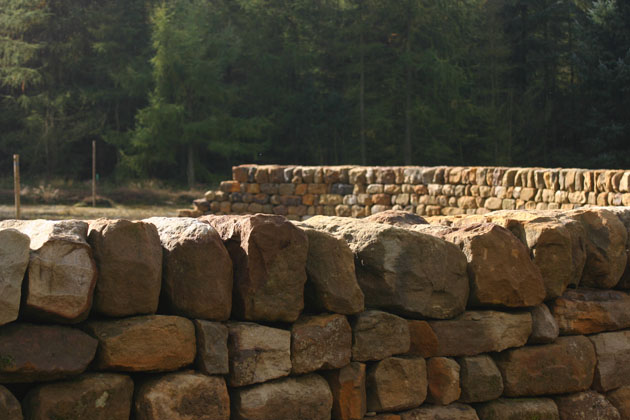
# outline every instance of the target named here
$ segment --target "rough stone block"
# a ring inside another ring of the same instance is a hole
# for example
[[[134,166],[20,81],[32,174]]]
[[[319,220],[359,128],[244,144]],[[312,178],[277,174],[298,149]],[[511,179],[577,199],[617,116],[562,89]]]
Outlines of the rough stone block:
[[[148,315],[117,320],[97,321],[89,321],[84,325],[85,330],[99,340],[99,346],[94,365],[97,369],[136,372],[158,372],[176,370],[193,362],[196,354],[195,327],[191,321],[183,317],[160,315]]]
[[[621,291],[586,289],[567,290],[560,298],[555,300],[552,306],[552,312],[559,326],[561,334],[569,335],[578,334],[590,334],[605,331],[619,330],[630,327],[630,295]]]
[[[374,310],[370,310],[357,315],[352,322],[353,339],[352,348],[352,358],[356,361],[363,361],[380,360],[393,355],[407,353],[410,347],[409,327],[406,320],[395,315],[384,312]]]
[[[230,373],[228,379],[230,387],[238,387],[263,382],[289,375],[291,371],[291,332],[283,330],[250,323],[228,323],[229,332],[228,345],[229,353]]]
[[[136,420],[230,420],[230,402],[225,380],[221,377],[203,375],[192,372],[179,372],[167,374],[154,379],[150,379],[139,387],[135,400],[135,410]]]
[[[5,386],[0,385],[0,413],[4,414],[8,420],[23,420],[22,409],[20,403],[10,391],[4,387]]]
[[[595,370],[595,376],[593,384],[593,388],[599,391],[604,392],[630,384],[630,331],[620,331],[616,332],[602,333],[589,336],[589,338],[593,344],[597,358],[597,364]]]
[[[606,396],[606,398],[618,411],[622,420],[630,419],[630,386],[624,386],[610,392]]]
[[[28,393],[23,404],[25,417],[32,420],[57,419],[88,420],[107,420],[128,419],[130,415],[134,384],[130,377],[125,375],[106,373],[88,373],[80,376],[73,380],[37,386]]]
[[[284,419],[317,420],[329,420],[331,416],[331,410],[333,402],[332,394],[327,382],[321,376],[314,374],[310,374],[303,376],[286,378],[245,388],[234,389],[231,396],[232,404],[232,420],[273,420]]]
[[[424,358],[412,358],[390,357],[368,367],[366,383],[367,395],[367,407],[368,411],[384,412],[389,411],[398,411],[413,408],[421,405],[425,400],[427,393],[427,368]]]
[[[228,328],[221,323],[202,320],[195,320],[194,322],[196,333],[196,367],[202,372],[208,375],[220,375],[229,373],[228,352],[227,342],[228,338]]]
[[[328,382],[333,396],[332,418],[336,420],[362,420],[366,412],[366,367],[364,363],[353,362],[338,370],[321,372]]]
[[[552,399],[544,398],[502,398],[494,401],[487,402],[476,407],[477,413],[481,420],[559,420],[558,408]]]
[[[460,401],[467,403],[475,403],[493,400],[500,397],[503,392],[503,380],[500,372],[496,365],[490,356],[486,355],[478,355],[459,358],[457,360],[460,366],[460,380],[461,392]]]
[[[438,348],[438,338],[431,328],[428,322],[416,320],[409,320],[408,325],[410,337],[410,346],[408,354],[420,356],[424,358],[428,358],[437,354]]]
[[[214,227],[225,242],[234,265],[234,290],[233,315],[244,320],[278,321],[293,322],[298,318],[304,306],[304,287],[306,280],[306,263],[308,248],[308,240],[306,234],[281,216],[275,216],[258,214],[253,216],[206,216],[200,219]]]
[[[468,297],[468,279],[466,273],[466,259],[457,246],[432,236],[378,223],[366,223],[360,220],[335,217],[320,217],[316,216],[305,222],[311,227],[328,232],[347,241],[356,256],[356,260],[361,262],[356,268],[358,282],[364,293],[366,305],[375,308],[388,310],[404,316],[446,319],[457,315],[463,311]],[[444,264],[434,264],[437,259]]]
[[[446,406],[436,406],[428,405],[406,412],[400,413],[401,420],[479,420],[476,412],[472,407],[464,404],[456,403]]]
[[[228,320],[231,311],[233,275],[231,259],[218,234],[211,226],[193,219],[177,218],[152,218],[144,221],[156,225],[163,249],[163,275],[162,294],[172,314],[195,318],[214,320]]]
[[[94,311],[103,315],[116,317],[155,313],[158,305],[162,279],[162,249],[157,229],[153,224],[137,221],[100,219],[91,223],[88,240],[93,249],[98,271],[98,280],[94,295]]]
[[[428,390],[427,401],[437,405],[447,405],[459,399],[461,394],[460,381],[460,366],[455,360],[444,357],[433,357],[427,360],[427,368]]]
[[[61,379],[82,373],[94,358],[98,342],[88,335],[76,329],[58,326],[42,326],[18,323],[14,323],[0,327],[0,383],[42,382]]]
[[[329,315],[303,316],[291,326],[291,353],[292,373],[301,374],[323,369],[338,369],[350,363],[352,343],[352,330],[345,316],[337,314]]]
[[[404,211],[388,210],[365,218],[366,221],[377,223],[381,223],[399,227],[410,227],[416,225],[423,224],[425,225],[429,223],[421,216],[408,212]]]
[[[576,392],[588,389],[593,382],[596,360],[596,356],[593,346],[588,338],[581,336],[560,337],[552,344],[525,347],[509,350],[495,355],[494,359],[502,375],[504,384],[504,395],[514,397],[548,395]]]
[[[2,229],[0,232],[0,325],[15,321],[18,317],[21,296],[22,284],[29,260],[30,240],[28,236],[14,229]]]
[[[564,396],[556,397],[555,400],[558,408],[560,420],[621,420],[620,414],[617,410],[604,396],[593,391],[588,391]]]
[[[533,308],[532,308],[530,312],[532,316],[532,333],[529,338],[528,343],[535,344],[547,344],[555,341],[559,334],[559,328],[558,323],[545,304],[541,304]]]
[[[26,280],[25,295],[22,299],[22,310],[26,315],[46,322],[73,323],[83,321],[88,315],[91,308],[96,278],[96,269],[91,250],[86,240],[88,226],[85,222],[69,220],[65,221],[53,221],[43,220],[23,221],[9,220],[0,223],[0,228],[15,228],[30,238],[30,258]]]
[[[532,329],[531,315],[527,313],[509,313],[494,311],[468,311],[454,319],[441,321],[430,321],[429,324],[437,336],[438,344],[437,356],[470,356],[490,352],[498,352],[513,347],[523,346],[527,341]]]

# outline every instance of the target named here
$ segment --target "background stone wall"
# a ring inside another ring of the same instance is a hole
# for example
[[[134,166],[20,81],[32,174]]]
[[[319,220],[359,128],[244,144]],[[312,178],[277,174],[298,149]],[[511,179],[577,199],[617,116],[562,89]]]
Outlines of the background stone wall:
[[[480,215],[439,216],[425,219],[413,213],[386,211],[364,219],[318,216],[296,223],[277,215],[214,215],[198,218],[155,218],[133,222],[124,220],[68,221],[0,221],[0,419],[145,420],[301,420],[348,419],[409,420],[630,419],[630,209],[621,207],[587,209],[531,211],[506,210]]]
[[[502,209],[525,209],[529,210],[570,209],[586,206],[630,206],[630,171],[606,170],[484,167],[363,167],[349,166],[327,167],[270,166],[242,165],[233,168],[233,180],[221,182],[219,190],[208,192],[205,197],[194,202],[194,209],[181,211],[181,216],[198,216],[202,214],[247,214],[260,213],[284,215],[291,219],[304,219],[314,215],[329,215],[363,217],[389,209],[403,210],[426,216],[465,214],[479,214]]]

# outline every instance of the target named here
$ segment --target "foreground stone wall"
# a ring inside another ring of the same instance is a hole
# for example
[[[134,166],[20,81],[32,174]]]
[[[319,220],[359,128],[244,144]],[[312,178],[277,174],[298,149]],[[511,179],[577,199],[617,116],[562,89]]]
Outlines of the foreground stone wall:
[[[282,215],[298,220],[317,215],[364,217],[389,209],[409,211],[424,216],[467,214],[482,214],[490,211],[522,209],[532,210],[563,209],[567,210],[585,206],[630,206],[630,171],[568,169],[486,167],[367,167],[347,166],[325,167],[275,166],[242,165],[233,168],[233,180],[221,182],[219,190],[208,192],[204,198],[194,201],[194,209],[181,211],[182,216],[198,216],[204,214],[244,214],[261,213]]]
[[[433,420],[630,419],[630,207],[595,208],[561,211],[502,211],[479,215],[442,216],[425,219],[413,213],[385,211],[365,219],[319,216],[293,223],[277,215],[214,215],[198,218],[155,218],[133,222],[124,220],[68,221],[0,221],[0,420],[38,419],[107,420],[329,420]]]

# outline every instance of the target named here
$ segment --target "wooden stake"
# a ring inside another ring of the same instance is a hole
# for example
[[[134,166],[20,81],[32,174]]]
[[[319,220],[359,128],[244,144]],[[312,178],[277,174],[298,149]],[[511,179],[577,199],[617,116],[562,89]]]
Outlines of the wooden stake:
[[[20,220],[21,215],[21,211],[20,194],[21,190],[20,185],[19,157],[19,154],[14,154],[13,157],[14,180],[14,184],[15,218]]]
[[[92,141],[92,207],[96,207],[96,141]]]

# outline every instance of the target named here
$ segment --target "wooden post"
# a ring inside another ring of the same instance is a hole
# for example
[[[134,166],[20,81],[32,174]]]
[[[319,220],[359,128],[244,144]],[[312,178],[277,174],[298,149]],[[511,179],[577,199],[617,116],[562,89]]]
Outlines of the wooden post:
[[[92,207],[96,207],[96,142],[94,139],[92,142]]]
[[[15,218],[20,220],[21,214],[20,191],[21,191],[20,184],[19,158],[19,154],[14,154],[13,157],[14,180],[14,184]]]

